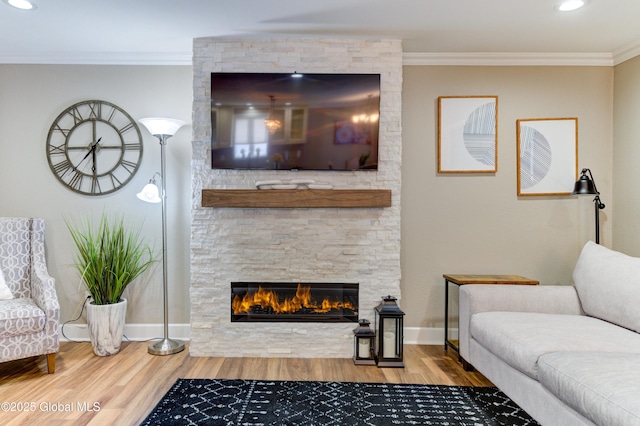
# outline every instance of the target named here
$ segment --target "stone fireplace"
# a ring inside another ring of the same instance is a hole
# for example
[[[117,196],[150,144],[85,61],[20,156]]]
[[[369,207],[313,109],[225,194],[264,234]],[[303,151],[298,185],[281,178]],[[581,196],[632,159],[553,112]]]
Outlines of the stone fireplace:
[[[230,282],[270,283],[358,283],[358,316],[373,321],[375,307],[386,294],[400,298],[400,218],[402,49],[400,40],[338,39],[232,39],[203,38],[194,40],[194,78],[191,245],[191,335],[190,352],[193,356],[320,357],[352,357],[355,322],[271,321],[261,322],[231,321]],[[381,77],[381,112],[379,126],[379,162],[377,172],[348,172],[211,170],[210,75],[212,71],[254,72],[378,73]],[[391,206],[371,208],[308,208],[303,206],[286,208],[231,208],[202,206],[202,189],[255,189],[255,181],[270,179],[313,179],[331,184],[336,189],[385,189],[391,191]]]

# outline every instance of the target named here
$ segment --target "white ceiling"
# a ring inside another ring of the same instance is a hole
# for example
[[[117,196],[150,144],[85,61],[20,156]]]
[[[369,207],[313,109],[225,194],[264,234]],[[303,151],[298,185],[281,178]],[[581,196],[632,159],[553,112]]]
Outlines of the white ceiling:
[[[640,0],[590,0],[586,7],[574,12],[562,13],[555,11],[558,0],[215,0],[34,0],[38,8],[33,11],[20,11],[0,2],[0,63],[190,63],[192,39],[198,37],[279,37],[284,36],[401,38],[406,59],[457,63],[462,58],[478,58],[497,61],[513,58],[581,59],[603,64],[615,64],[640,54]]]

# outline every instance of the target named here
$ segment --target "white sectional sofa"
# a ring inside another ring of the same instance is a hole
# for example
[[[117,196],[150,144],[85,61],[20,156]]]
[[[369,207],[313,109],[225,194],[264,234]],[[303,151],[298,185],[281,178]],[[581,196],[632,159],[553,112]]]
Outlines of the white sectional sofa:
[[[542,425],[568,426],[573,425],[630,426],[640,424],[640,260],[590,242],[583,247],[573,273],[574,286],[465,285],[460,287],[460,323],[459,327],[460,353],[463,359],[482,373]]]

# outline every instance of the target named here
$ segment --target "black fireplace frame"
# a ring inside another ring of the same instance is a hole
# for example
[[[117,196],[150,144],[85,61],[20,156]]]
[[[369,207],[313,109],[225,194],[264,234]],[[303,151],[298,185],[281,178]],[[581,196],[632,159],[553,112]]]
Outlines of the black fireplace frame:
[[[358,322],[359,283],[346,283],[296,282],[231,282],[231,294],[230,301],[231,303],[236,295],[243,295],[248,291],[254,291],[261,287],[264,289],[275,289],[295,294],[298,285],[311,286],[312,291],[327,291],[335,293],[342,290],[342,301],[349,300],[356,308],[356,310],[344,308],[337,312],[332,311],[328,313],[303,312],[290,314],[258,313],[253,312],[237,314],[233,314],[233,310],[231,307],[231,322],[316,322],[325,323]]]

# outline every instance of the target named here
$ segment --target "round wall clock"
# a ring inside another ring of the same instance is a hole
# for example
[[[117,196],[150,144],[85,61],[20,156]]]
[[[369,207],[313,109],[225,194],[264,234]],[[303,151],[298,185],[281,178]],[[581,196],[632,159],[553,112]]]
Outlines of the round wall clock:
[[[98,100],[88,100],[69,106],[55,119],[49,130],[46,145],[46,153],[50,168],[59,181],[74,192],[87,195],[102,195],[114,192],[126,185],[133,177],[140,166],[143,149],[141,132],[135,120],[121,108],[109,102]]]

